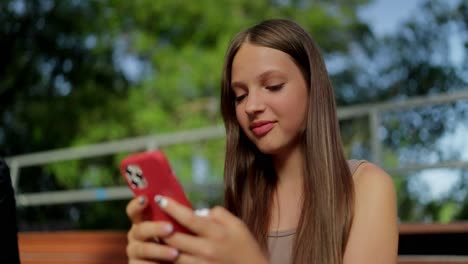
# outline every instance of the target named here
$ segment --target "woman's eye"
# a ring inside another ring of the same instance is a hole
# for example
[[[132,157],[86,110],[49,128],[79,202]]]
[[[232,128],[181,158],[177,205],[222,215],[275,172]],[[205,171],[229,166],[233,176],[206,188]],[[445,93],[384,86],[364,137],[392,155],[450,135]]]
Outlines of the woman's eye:
[[[238,103],[242,101],[246,96],[245,94],[241,94],[243,95],[236,96],[235,99],[236,103]]]
[[[266,90],[267,89],[271,91],[277,91],[283,88],[284,84],[285,83],[280,83],[282,84],[274,85],[266,86]]]

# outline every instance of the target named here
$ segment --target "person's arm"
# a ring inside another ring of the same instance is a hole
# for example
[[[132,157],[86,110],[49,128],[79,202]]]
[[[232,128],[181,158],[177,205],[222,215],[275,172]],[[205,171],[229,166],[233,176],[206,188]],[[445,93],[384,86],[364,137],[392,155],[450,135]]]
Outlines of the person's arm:
[[[355,192],[355,206],[353,222],[350,233],[344,256],[343,264],[373,264],[377,263],[382,264],[393,264],[397,263],[398,239],[398,224],[396,198],[396,194],[393,182],[390,176],[384,171],[375,165],[368,163],[363,163],[354,174]]]

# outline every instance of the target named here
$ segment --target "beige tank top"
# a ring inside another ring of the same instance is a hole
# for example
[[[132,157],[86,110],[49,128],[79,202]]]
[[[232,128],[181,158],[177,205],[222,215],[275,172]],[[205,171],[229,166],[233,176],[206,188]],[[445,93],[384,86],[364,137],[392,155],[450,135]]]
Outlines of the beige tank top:
[[[278,231],[270,232],[268,235],[268,242],[269,256],[270,264],[290,264],[291,262],[292,246],[294,241],[295,235],[295,228],[290,230]],[[366,161],[363,160],[349,160],[348,163],[352,175],[360,165]]]

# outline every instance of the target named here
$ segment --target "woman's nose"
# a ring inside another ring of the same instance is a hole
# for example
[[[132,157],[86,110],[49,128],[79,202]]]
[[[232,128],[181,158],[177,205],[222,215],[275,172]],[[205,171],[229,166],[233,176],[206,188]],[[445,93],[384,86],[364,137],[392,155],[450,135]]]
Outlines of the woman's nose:
[[[265,110],[265,104],[260,94],[257,93],[259,92],[252,92],[244,99],[246,99],[245,112],[250,115],[255,114],[261,112]]]

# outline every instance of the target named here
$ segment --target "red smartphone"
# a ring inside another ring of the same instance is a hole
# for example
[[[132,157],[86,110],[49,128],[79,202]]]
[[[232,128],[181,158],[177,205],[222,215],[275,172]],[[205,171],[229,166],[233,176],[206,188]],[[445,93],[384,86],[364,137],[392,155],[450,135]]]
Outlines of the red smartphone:
[[[179,224],[173,219],[159,208],[158,204],[153,199],[158,195],[162,195],[173,199],[185,206],[192,208],[191,204],[186,196],[182,186],[173,173],[170,164],[168,160],[162,151],[156,149],[156,151],[137,153],[129,156],[123,159],[120,165],[120,171],[134,195],[137,196],[144,195],[148,200],[149,204],[144,213],[149,220],[158,221],[164,221],[171,222],[176,232],[190,233],[186,228]]]

